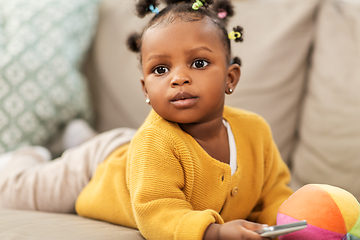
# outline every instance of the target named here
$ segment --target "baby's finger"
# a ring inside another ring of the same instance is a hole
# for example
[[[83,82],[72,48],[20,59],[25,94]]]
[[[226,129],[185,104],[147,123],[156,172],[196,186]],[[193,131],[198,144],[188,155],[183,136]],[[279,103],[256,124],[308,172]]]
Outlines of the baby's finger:
[[[246,237],[247,235],[248,239],[264,240],[264,239],[268,240],[270,238],[265,238],[260,236],[259,234],[254,231],[249,229],[245,229],[244,231],[246,232]]]
[[[269,225],[256,223],[252,222],[246,221],[243,223],[243,227],[249,230],[254,231],[259,230],[263,228],[268,226]]]

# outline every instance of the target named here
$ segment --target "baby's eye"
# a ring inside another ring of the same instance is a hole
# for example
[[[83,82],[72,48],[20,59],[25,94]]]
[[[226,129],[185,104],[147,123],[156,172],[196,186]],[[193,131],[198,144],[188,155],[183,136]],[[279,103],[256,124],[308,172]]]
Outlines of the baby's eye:
[[[160,75],[167,73],[169,70],[167,67],[161,66],[157,66],[159,67],[156,67],[153,71],[155,74]]]
[[[203,60],[197,60],[193,62],[192,67],[197,68],[202,68],[208,66],[209,64],[207,61]]]

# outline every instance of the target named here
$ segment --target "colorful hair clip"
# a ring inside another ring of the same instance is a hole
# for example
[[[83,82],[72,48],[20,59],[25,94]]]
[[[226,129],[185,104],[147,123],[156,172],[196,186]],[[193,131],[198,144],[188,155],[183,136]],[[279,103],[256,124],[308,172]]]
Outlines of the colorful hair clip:
[[[159,9],[153,5],[150,5],[149,8],[150,11],[156,14],[160,13],[159,12]]]
[[[227,14],[227,13],[225,9],[219,9],[218,12],[218,17],[222,19],[226,18]]]
[[[196,0],[196,2],[192,5],[192,9],[195,10],[197,10],[205,4],[200,0]]]
[[[239,26],[236,27],[232,29],[234,30],[232,31],[228,34],[228,38],[231,39],[235,40],[236,42],[240,41],[241,43],[243,40],[243,28]]]
[[[240,38],[241,37],[241,33],[239,32],[231,31],[228,35],[229,39],[235,40],[236,39]]]

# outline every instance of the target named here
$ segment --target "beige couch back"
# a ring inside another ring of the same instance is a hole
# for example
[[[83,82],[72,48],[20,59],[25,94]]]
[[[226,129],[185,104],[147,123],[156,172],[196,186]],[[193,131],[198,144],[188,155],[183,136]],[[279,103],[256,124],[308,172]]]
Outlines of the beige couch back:
[[[136,54],[129,51],[125,45],[127,37],[133,31],[141,31],[142,27],[146,23],[146,19],[140,19],[135,16],[134,11],[135,1],[131,0],[105,0],[101,2],[99,12],[100,16],[97,33],[90,53],[90,57],[86,63],[85,68],[85,72],[90,82],[90,86],[96,113],[96,129],[102,132],[117,127],[129,127],[136,128],[140,126],[150,110],[150,107],[146,104],[142,93],[140,84],[141,72],[139,61]]]

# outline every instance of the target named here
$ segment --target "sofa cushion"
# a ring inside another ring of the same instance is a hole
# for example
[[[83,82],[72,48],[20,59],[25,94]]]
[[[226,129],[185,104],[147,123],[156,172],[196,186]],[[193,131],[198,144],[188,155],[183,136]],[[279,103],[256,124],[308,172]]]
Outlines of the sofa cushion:
[[[144,239],[138,230],[133,229],[85,218],[72,214],[65,214],[41,212],[20,210],[0,209],[0,240],[42,240],[46,240],[50,239],[55,240],[80,240],[78,239],[95,240],[103,239],[110,240],[142,240]]]
[[[290,153],[294,145],[300,106],[305,87],[307,69],[307,63],[313,39],[314,25],[314,18],[319,2],[318,0],[275,0],[269,1],[257,0],[233,1],[235,8],[235,14],[229,23],[229,28],[239,25],[244,27],[244,43],[232,43],[233,54],[242,60],[242,73],[239,84],[233,94],[227,97],[226,104],[253,111],[263,116],[269,123],[273,132],[274,137],[284,161],[289,162]]]
[[[325,183],[337,186],[347,190],[360,200],[360,180],[359,176],[360,168],[360,77],[360,2],[356,0],[333,0],[323,2],[318,18],[315,45],[312,60],[310,76],[300,127],[300,139],[293,157],[293,178],[292,187],[296,189],[307,183]]]
[[[21,0],[13,0],[9,1],[0,1],[0,116],[0,153],[13,150],[23,145],[43,145],[56,136],[59,132],[61,127],[70,120],[76,117],[90,120],[92,115],[86,82],[79,70],[79,65],[91,41],[97,19],[97,0],[81,0],[77,1],[65,0],[39,0],[35,1]]]

